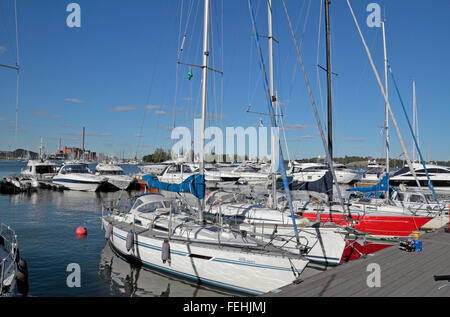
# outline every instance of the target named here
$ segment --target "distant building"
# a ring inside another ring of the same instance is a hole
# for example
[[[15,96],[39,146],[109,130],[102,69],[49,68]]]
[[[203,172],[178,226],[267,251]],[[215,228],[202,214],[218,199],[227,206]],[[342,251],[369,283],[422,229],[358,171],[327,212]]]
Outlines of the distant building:
[[[75,160],[86,159],[92,161],[98,160],[97,159],[96,152],[92,152],[88,150],[83,151],[83,149],[75,147],[70,147],[64,146],[62,151],[60,150],[55,153],[55,157],[56,157],[64,159],[71,159]]]

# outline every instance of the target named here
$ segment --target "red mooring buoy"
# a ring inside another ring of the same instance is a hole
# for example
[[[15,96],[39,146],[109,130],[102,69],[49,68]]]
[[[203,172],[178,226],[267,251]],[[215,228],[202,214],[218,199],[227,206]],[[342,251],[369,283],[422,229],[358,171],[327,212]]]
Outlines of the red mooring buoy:
[[[85,227],[81,226],[77,228],[76,231],[77,238],[81,238],[86,236],[87,234],[87,229]]]

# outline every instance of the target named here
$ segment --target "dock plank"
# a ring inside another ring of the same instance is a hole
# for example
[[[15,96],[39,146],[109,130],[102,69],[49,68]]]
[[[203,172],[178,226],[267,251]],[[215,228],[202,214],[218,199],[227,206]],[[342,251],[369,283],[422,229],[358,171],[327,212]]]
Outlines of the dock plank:
[[[268,293],[260,296],[279,297],[405,297],[450,297],[450,286],[439,290],[438,288],[448,282],[444,281],[434,281],[433,275],[450,275],[450,234],[441,229],[421,235],[420,239],[423,244],[423,251],[409,252],[400,250],[398,244],[380,251],[370,256],[346,263],[303,279],[302,283],[288,285],[282,288],[276,293]],[[367,270],[369,264],[374,263],[379,265],[381,273],[381,287],[371,287],[367,286],[367,280],[372,271]]]

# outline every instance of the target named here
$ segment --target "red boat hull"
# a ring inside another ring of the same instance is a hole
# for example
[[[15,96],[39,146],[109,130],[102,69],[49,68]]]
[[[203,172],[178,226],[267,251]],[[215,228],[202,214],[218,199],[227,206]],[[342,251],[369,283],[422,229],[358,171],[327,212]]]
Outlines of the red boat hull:
[[[432,219],[431,217],[411,216],[392,216],[372,215],[368,214],[362,215],[353,215],[349,218],[343,214],[333,213],[331,214],[320,214],[320,222],[331,222],[343,226],[349,226],[359,231],[364,232],[372,236],[393,237],[407,237],[411,235],[413,231],[417,231],[425,224]],[[310,220],[317,221],[317,214],[313,212],[301,212],[300,215]]]
[[[372,254],[388,247],[394,246],[393,244],[385,243],[378,243],[368,242],[361,244],[353,240],[348,240],[341,259],[341,262],[348,262],[359,258],[365,255]]]

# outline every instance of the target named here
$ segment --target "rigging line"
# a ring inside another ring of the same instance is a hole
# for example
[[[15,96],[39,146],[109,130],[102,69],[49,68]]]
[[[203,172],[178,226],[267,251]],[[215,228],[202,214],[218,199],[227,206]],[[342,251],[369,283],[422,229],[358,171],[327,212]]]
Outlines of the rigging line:
[[[322,12],[323,10],[323,1],[320,1],[320,10],[319,14],[318,31],[317,49],[316,60],[316,65],[320,65],[319,64],[320,51],[321,33]],[[320,76],[319,71],[319,67],[317,66],[316,69],[317,81],[320,99],[322,111],[322,115],[324,116],[325,112],[323,98],[321,86]]]
[[[7,19],[5,15],[4,14],[3,8],[1,6],[1,1],[0,4],[0,13],[1,11],[3,25],[5,30],[7,39],[9,43],[8,43],[10,48],[11,47],[15,46],[12,43],[11,36],[8,30],[8,28],[6,24]],[[11,59],[15,59],[14,58],[11,54],[9,50],[6,50],[7,54],[10,55]]]
[[[399,89],[396,82],[395,77],[392,71],[391,66],[389,66],[389,71],[391,75],[398,96],[405,116],[407,120],[408,126],[412,135],[413,139],[423,167],[427,177],[428,181],[428,186],[432,192],[436,202],[438,205],[440,204],[436,194],[434,190],[434,187],[430,178],[424,161],[417,140],[407,113],[402,99],[400,93]]]
[[[184,35],[182,44],[180,44],[181,38],[181,29],[183,14],[183,8],[184,0],[182,0],[180,6],[180,18],[179,27],[178,44],[179,50],[177,56],[177,61],[181,60],[180,59],[180,56],[182,52],[186,37],[186,32]],[[176,64],[175,85],[174,101],[173,106],[173,129],[175,129],[176,123],[176,105],[177,101],[178,85],[179,63]],[[172,146],[175,141],[176,140],[172,140]]]
[[[418,188],[421,188],[420,182],[418,180],[417,176],[413,167],[405,146],[402,135],[401,134],[397,122],[393,113],[386,93],[376,68],[373,61],[371,54],[367,45],[351,6],[349,0],[346,0],[351,13],[357,29],[360,36],[370,62],[372,69],[377,81],[385,101],[386,106],[390,114],[392,121],[394,125],[406,160],[410,170],[414,177],[416,181]]]
[[[222,29],[221,36],[221,44],[222,48],[221,61],[221,70],[224,71],[224,22],[224,0],[222,0],[221,5],[222,18],[221,21],[221,31]],[[220,110],[221,122],[223,125],[223,109],[224,89],[224,80],[222,76],[221,83],[221,91]]]
[[[189,33],[188,32],[188,28],[191,27],[191,33],[194,34],[196,29],[199,22],[198,16],[200,8],[200,1],[191,1],[191,6],[189,10],[188,20],[186,21],[185,34]],[[193,107],[192,81],[189,81],[188,86],[189,96],[182,99],[191,103],[182,111],[186,111],[187,116],[190,110],[191,117],[195,113]],[[197,39],[197,42],[192,44],[194,45],[189,44],[186,50],[183,51],[187,56],[186,60],[193,60],[192,47],[196,46],[196,47],[200,48],[200,39]],[[181,84],[179,84],[179,80],[177,80],[177,85],[179,85],[178,91],[184,91],[185,84],[184,86],[185,81],[181,81]],[[194,3],[196,4],[194,16],[195,17],[191,18],[192,13],[194,9],[193,7]],[[191,19],[193,21],[192,26],[190,23]],[[200,49],[194,51],[200,51]]]
[[[17,7],[16,0],[14,0],[15,21],[16,41],[16,65],[18,69],[17,68],[16,87],[16,110],[15,131],[15,147],[17,148],[18,125],[18,118],[19,98],[19,53],[18,26]]]
[[[292,161],[291,160],[288,146],[287,141],[286,135],[286,131],[283,119],[283,112],[281,109],[281,116],[280,114],[281,123],[283,134],[284,140],[286,151],[288,158],[288,162]]]
[[[256,28],[256,24],[251,3],[251,0],[248,0],[248,3],[253,29],[255,36],[255,40],[258,51],[260,65],[261,71],[264,77],[264,89],[266,94],[266,98],[268,102],[267,105],[271,114],[270,118],[271,120],[271,128],[278,129],[276,122],[269,85],[266,74],[264,62],[261,47],[259,40],[259,36]],[[283,184],[285,189],[286,195],[291,213],[292,221],[297,243],[299,243],[299,237],[294,212],[290,191],[285,169],[284,164],[283,154],[281,145],[278,141],[278,160],[280,161],[279,168],[282,176]]]
[[[256,91],[260,82],[261,78],[259,74],[256,77],[256,81],[254,81],[255,86],[253,88],[253,94],[250,93],[251,89],[250,88],[253,71],[252,72],[253,66],[252,68],[253,64],[252,61],[254,61],[253,53],[253,46],[250,40],[250,48],[249,61],[248,65],[250,66],[249,73],[248,95],[248,105],[251,105],[251,100],[253,100],[255,95],[256,95]],[[256,9],[256,13],[255,20],[257,16],[260,9],[261,1],[258,1],[257,7]]]
[[[156,70],[158,63],[154,63],[153,68],[154,70],[151,77],[147,95],[145,107],[144,105],[144,114],[142,119],[142,123],[140,126],[138,139],[139,138],[135,154],[136,160],[139,153],[138,152],[141,146],[143,135],[143,129],[147,114],[147,113],[151,110],[146,108],[150,101],[151,94],[153,86],[155,74],[157,73]],[[164,28],[164,32],[162,33],[161,33],[159,45],[160,46],[157,47],[162,48],[162,45],[163,39],[167,38],[166,37],[166,29],[168,28]],[[157,55],[155,60],[158,61],[160,57],[161,49],[158,49]],[[165,13],[167,17],[167,7]]]
[[[305,21],[303,26],[302,35],[300,41],[300,48],[302,48],[304,38],[306,31],[307,23],[309,19],[310,12],[311,0],[309,0],[309,2],[306,11],[305,17]],[[289,100],[291,99],[294,86],[294,82],[296,77],[298,68],[298,64],[296,62],[295,65],[292,76],[291,80],[291,84],[289,94]],[[299,15],[299,16],[296,28],[295,27],[295,32],[297,32],[300,25],[300,19],[301,15]],[[303,13],[304,6],[303,4],[302,11]],[[305,0],[304,5],[306,2]]]
[[[339,202],[345,212],[345,205],[343,204],[343,200],[339,184],[333,167],[333,163],[330,157],[330,154],[320,118],[312,92],[311,88],[306,72],[301,54],[300,49],[297,42],[288,13],[286,5],[284,0],[282,1],[286,15],[291,33],[296,49],[299,63],[300,63],[304,77],[307,88],[317,123],[320,133],[326,155],[326,157],[337,191]],[[351,216],[349,207],[348,212],[349,216]],[[331,211],[331,201],[330,203],[330,213]]]

